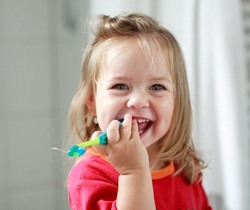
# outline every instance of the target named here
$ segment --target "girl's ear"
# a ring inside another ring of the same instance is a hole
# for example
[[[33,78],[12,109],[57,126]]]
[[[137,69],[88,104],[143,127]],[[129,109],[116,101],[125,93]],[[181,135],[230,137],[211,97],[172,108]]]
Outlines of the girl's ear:
[[[89,93],[86,99],[86,104],[92,115],[95,116],[96,114],[95,98],[92,92],[90,95]]]

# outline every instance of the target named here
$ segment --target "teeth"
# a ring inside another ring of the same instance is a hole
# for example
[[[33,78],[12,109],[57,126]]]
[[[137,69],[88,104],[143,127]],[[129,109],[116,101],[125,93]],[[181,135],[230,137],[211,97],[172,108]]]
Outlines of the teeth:
[[[145,119],[137,119],[137,122],[138,124],[143,123],[147,123],[151,120]],[[145,132],[145,129],[147,128],[142,128],[144,129],[140,129],[139,132],[140,135]]]
[[[149,122],[149,120],[143,119],[138,119],[137,122],[140,123]]]

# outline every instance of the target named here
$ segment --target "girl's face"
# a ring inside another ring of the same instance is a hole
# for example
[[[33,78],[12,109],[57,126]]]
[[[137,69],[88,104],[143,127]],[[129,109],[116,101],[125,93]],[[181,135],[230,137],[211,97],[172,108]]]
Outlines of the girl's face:
[[[123,118],[125,114],[131,114],[137,121],[141,140],[147,149],[150,147],[155,148],[156,142],[168,132],[170,126],[173,113],[174,103],[173,89],[172,80],[170,74],[169,66],[166,60],[157,58],[152,62],[146,53],[142,53],[138,50],[129,50],[121,48],[106,51],[97,84],[94,107],[94,114],[96,114],[100,128],[104,131],[112,120],[116,119],[118,120]]]

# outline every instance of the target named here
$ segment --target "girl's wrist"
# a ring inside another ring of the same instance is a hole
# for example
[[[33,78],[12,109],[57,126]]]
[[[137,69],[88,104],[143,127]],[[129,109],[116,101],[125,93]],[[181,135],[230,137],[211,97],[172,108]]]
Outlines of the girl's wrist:
[[[139,168],[137,169],[128,169],[121,172],[120,171],[120,175],[134,175],[143,176],[147,174],[151,174],[151,172],[149,168]]]

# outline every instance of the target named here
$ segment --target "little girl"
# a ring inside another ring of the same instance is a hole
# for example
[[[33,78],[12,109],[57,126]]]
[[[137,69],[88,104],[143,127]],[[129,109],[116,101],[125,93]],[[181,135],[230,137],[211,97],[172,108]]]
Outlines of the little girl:
[[[183,57],[177,42],[171,33],[151,18],[145,15],[136,13],[112,17],[103,15],[99,17],[93,39],[88,45],[83,56],[82,75],[79,88],[71,104],[70,113],[73,138],[79,143],[97,136],[106,129],[108,142],[106,145],[100,145],[89,148],[84,156],[78,160],[69,173],[68,181],[69,201],[71,209],[78,210],[106,210],[110,209],[129,210],[172,210],[183,209],[207,210],[211,209],[202,185],[202,175],[203,163],[197,154],[191,138],[191,110],[189,93]],[[119,120],[124,120],[121,127]]]

